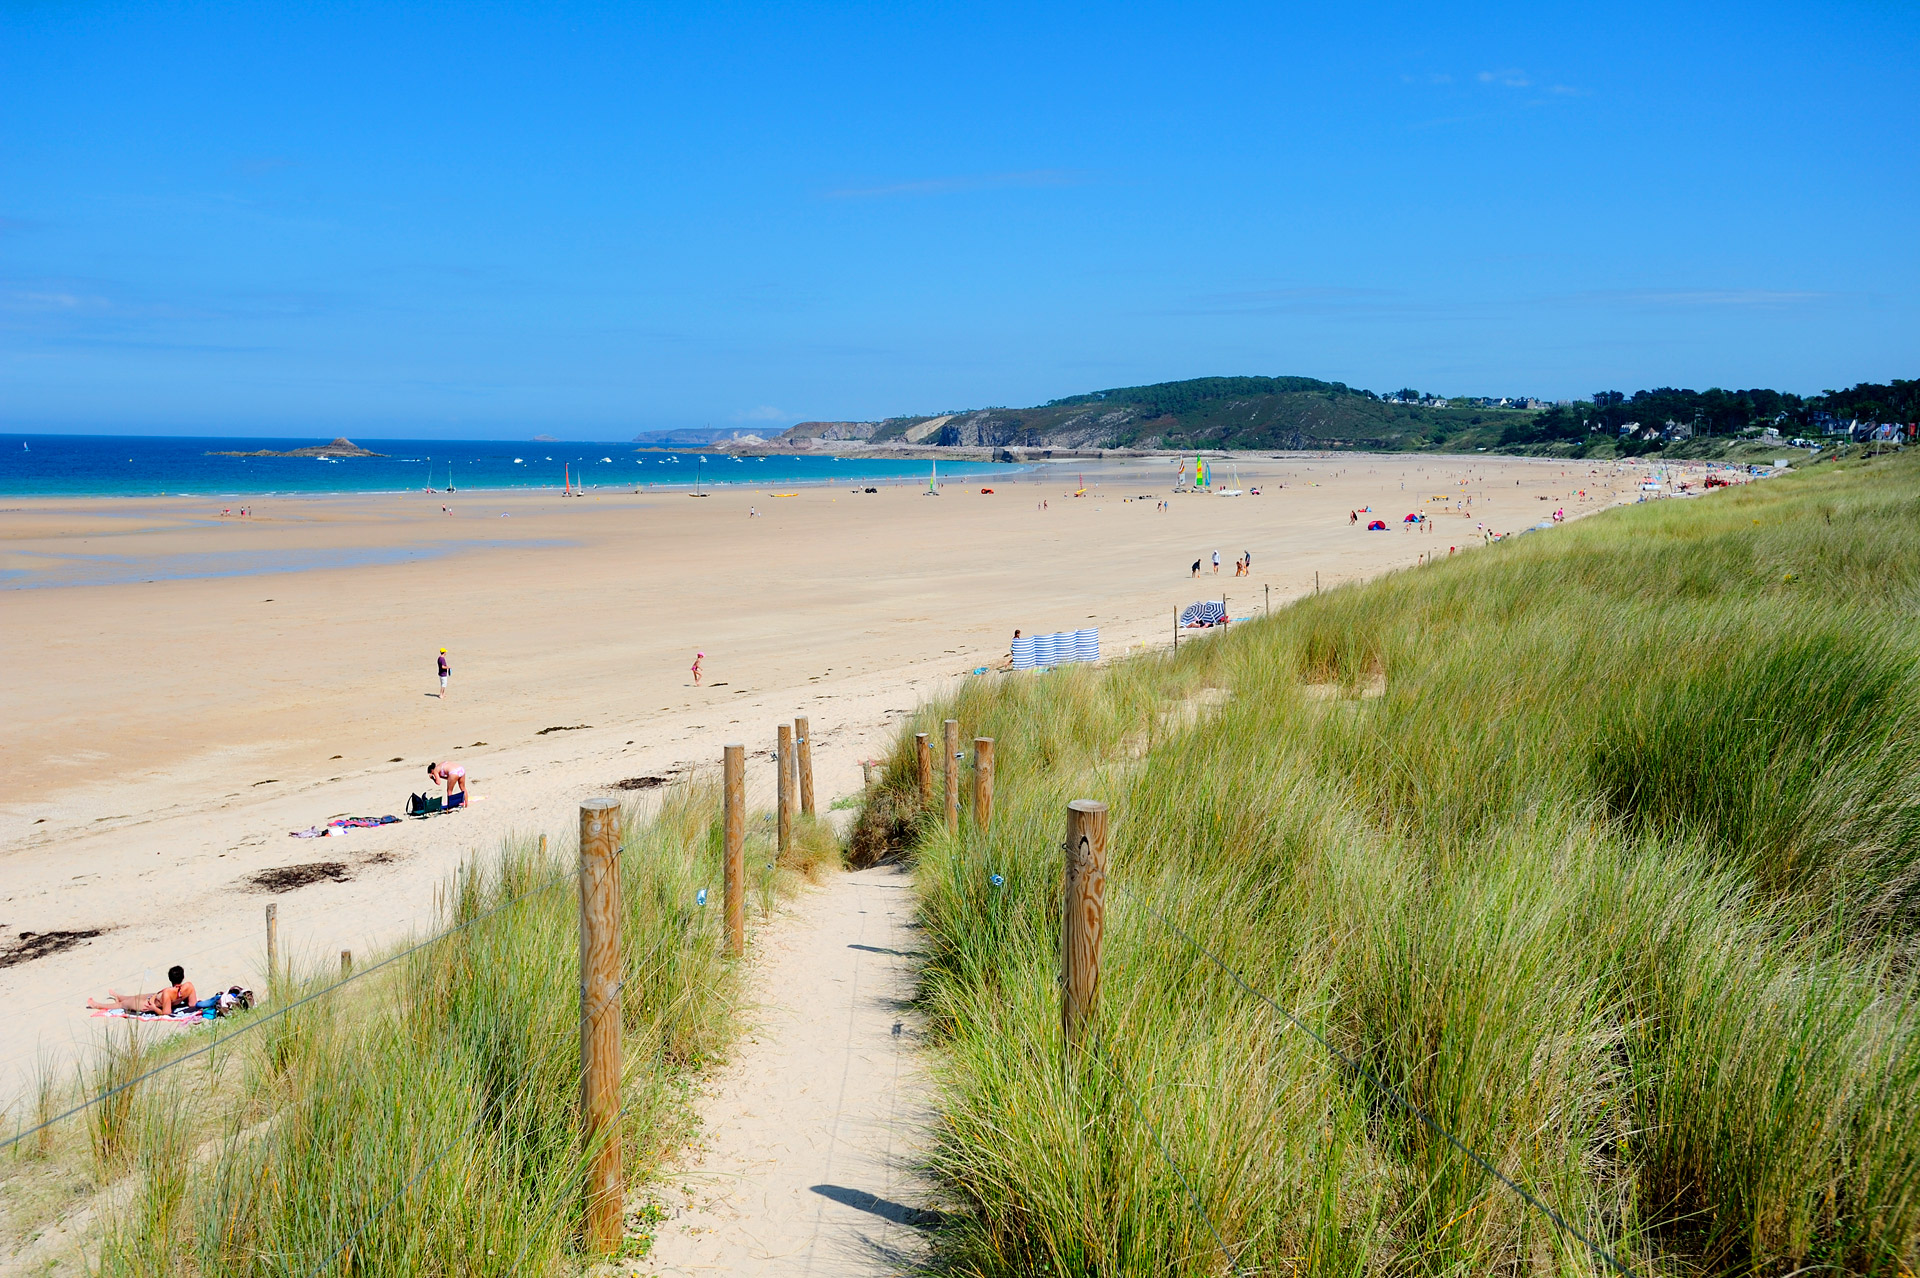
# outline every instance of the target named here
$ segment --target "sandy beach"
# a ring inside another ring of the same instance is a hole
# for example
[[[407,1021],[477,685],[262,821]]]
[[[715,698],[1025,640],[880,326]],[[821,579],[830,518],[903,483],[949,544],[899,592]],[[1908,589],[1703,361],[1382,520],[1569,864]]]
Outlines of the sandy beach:
[[[1476,523],[1515,532],[1564,507],[1569,519],[1633,497],[1638,468],[1508,458],[1353,457],[1239,459],[1238,482],[1261,496],[1172,495],[1166,460],[1066,464],[948,488],[936,500],[914,486],[767,493],[469,493],[251,499],[9,500],[0,512],[0,565],[28,587],[2,591],[6,735],[0,761],[0,998],[12,1012],[0,1037],[0,1102],[15,1094],[39,1062],[67,1068],[110,1023],[87,1017],[86,995],[156,988],[173,962],[205,989],[260,981],[263,906],[277,902],[284,947],[313,963],[371,951],[431,922],[436,888],[463,858],[514,830],[566,832],[578,801],[627,779],[672,776],[717,762],[723,741],[748,742],[755,786],[770,796],[774,771],[765,753],[782,718],[810,715],[821,804],[859,788],[859,761],[884,749],[892,721],[937,687],[1004,656],[1010,635],[1099,626],[1105,656],[1169,644],[1174,609],[1224,595],[1235,617],[1323,588],[1480,545]],[[400,814],[434,758],[464,764],[476,799],[468,812],[308,841],[288,835],[339,816]],[[251,883],[260,871],[326,863],[325,878],[275,895]],[[1369,505],[1391,531],[1367,533],[1348,514]],[[454,671],[441,700],[433,663],[444,646]],[[1408,511],[1433,512],[1430,531],[1405,531]],[[694,651],[705,651],[703,687],[688,674]],[[1250,550],[1252,576],[1235,578],[1232,562]],[[237,503],[253,507],[249,520],[217,517]],[[48,944],[49,933],[97,934]]]

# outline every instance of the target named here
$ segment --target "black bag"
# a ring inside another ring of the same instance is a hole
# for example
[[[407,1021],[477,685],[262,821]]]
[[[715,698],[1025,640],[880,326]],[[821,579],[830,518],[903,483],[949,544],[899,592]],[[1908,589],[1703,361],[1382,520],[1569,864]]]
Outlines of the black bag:
[[[407,805],[407,815],[412,816],[422,816],[440,812],[443,806],[443,797],[439,795],[412,794]]]

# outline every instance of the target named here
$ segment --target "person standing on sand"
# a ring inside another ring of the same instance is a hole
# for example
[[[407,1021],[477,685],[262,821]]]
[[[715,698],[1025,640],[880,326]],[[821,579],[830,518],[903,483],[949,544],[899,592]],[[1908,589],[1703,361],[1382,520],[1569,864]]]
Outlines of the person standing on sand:
[[[694,686],[702,686],[702,674],[701,663],[705,655],[703,651],[697,651],[691,668]]]
[[[1212,570],[1214,575],[1218,575],[1220,568],[1220,554],[1216,549],[1212,554]]]
[[[440,699],[444,701],[447,697],[450,674],[450,666],[447,655],[447,649],[443,647],[439,650],[438,662],[439,694]]]

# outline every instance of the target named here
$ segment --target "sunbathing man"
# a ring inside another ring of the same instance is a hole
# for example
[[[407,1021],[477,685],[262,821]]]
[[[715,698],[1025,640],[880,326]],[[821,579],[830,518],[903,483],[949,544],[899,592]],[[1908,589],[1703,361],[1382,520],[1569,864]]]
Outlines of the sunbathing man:
[[[451,810],[465,805],[467,801],[467,785],[464,767],[451,761],[442,763],[428,762],[427,767],[431,780],[445,783],[446,797],[442,810]]]
[[[88,1007],[97,1010],[122,1010],[135,1013],[149,1012],[168,1017],[176,1007],[190,1006],[197,997],[193,985],[185,980],[184,968],[176,964],[167,971],[169,987],[151,994],[120,996],[110,990],[108,1000],[88,999]]]

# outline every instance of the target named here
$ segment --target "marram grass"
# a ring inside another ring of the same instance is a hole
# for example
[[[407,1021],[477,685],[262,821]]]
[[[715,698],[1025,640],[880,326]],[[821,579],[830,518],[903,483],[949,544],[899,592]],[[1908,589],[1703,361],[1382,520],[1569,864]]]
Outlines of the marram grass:
[[[69,1220],[76,1201],[92,1207],[86,1270],[102,1275],[513,1275],[578,1271],[584,1155],[579,1136],[577,854],[523,837],[463,868],[442,899],[442,925],[471,925],[363,980],[305,1004],[211,1053],[140,1084],[46,1142],[25,1141],[0,1169],[0,1187],[35,1192],[35,1217]],[[727,1049],[735,1026],[736,968],[720,951],[721,884],[717,786],[697,785],[671,791],[654,819],[622,824],[624,1133],[628,1178],[637,1185],[689,1132],[687,1089],[694,1072]],[[748,850],[750,912],[758,912],[840,854],[828,826],[797,821],[797,848],[777,864],[755,820]],[[84,1094],[205,1042],[199,1031],[162,1053],[111,1052],[81,1085]],[[284,982],[282,1005],[337,978],[318,972]],[[65,1206],[45,1187],[64,1180]]]
[[[937,1267],[958,1274],[1604,1274],[1607,1265],[1402,1109],[1372,1078],[1405,1095],[1638,1274],[1914,1273],[1920,1260],[1920,672],[1920,459],[1902,459],[1622,510],[1311,599],[1165,655],[1036,676],[976,680],[904,729],[884,782],[887,829],[912,837],[929,951],[922,995],[936,1031],[941,1110],[930,1159],[955,1207],[939,1234]],[[1112,805],[1112,869],[1097,1046],[1070,1060],[1062,1052],[1056,988],[1064,802],[1078,796]],[[900,819],[912,796],[911,733],[949,717],[996,741],[998,806],[991,831]],[[1350,1069],[1152,918],[1152,905],[1364,1068]]]

